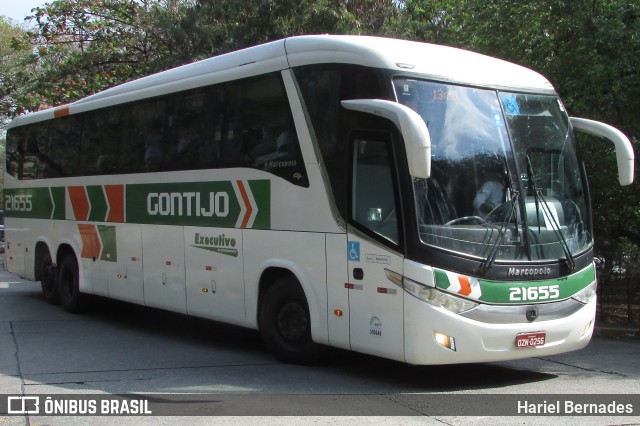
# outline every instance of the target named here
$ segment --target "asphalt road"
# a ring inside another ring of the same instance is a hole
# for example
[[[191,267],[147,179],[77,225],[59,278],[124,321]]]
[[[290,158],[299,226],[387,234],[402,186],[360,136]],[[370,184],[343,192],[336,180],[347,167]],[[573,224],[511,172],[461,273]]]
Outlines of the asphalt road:
[[[258,421],[263,424],[445,424],[456,425],[477,424],[479,420],[489,424],[640,424],[640,339],[594,339],[586,349],[564,355],[507,362],[451,366],[412,366],[355,353],[335,351],[331,359],[320,365],[311,367],[283,364],[274,359],[264,348],[257,332],[125,303],[100,299],[92,300],[88,312],[78,315],[67,314],[58,306],[49,305],[41,298],[39,284],[22,280],[5,272],[0,272],[0,396],[15,395],[129,395],[138,393],[166,403],[153,414],[186,415],[190,417],[91,417],[91,424],[254,424]],[[559,416],[495,417],[487,413],[487,406],[512,406],[515,398],[552,402],[566,393],[593,404],[611,398],[622,400],[626,397],[634,406],[634,416]],[[36,416],[0,416],[0,425],[46,425],[88,424],[88,417]],[[465,409],[446,403],[455,400],[463,401]]]

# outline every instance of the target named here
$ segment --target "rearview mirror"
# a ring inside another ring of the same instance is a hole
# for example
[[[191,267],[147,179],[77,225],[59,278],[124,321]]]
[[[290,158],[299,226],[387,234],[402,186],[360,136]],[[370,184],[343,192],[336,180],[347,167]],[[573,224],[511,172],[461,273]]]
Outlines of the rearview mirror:
[[[343,107],[351,110],[358,111],[380,116],[393,122],[402,134],[408,159],[409,171],[413,177],[426,179],[430,176],[431,164],[431,141],[427,127],[421,116],[411,109],[399,103],[383,100],[360,99],[362,100],[350,100],[342,101]]]
[[[632,144],[626,136],[619,130],[609,125],[596,121],[580,118],[571,117],[570,119],[574,130],[607,139],[612,142],[615,146],[618,171],[618,178],[621,186],[630,185],[634,179],[634,153]]]

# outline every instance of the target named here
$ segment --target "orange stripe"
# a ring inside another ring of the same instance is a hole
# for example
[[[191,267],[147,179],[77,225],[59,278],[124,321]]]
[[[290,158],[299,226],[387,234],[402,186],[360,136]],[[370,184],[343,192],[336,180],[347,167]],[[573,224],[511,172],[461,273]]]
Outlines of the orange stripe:
[[[108,202],[109,206],[109,211],[107,219],[106,218],[107,222],[115,222],[124,223],[124,185],[105,185],[104,187]]]
[[[71,186],[73,187],[67,187],[76,220],[84,221],[87,220],[90,206],[88,200],[84,186]]]
[[[467,276],[463,276],[459,275],[458,278],[460,283],[461,289],[457,292],[462,295],[467,296],[471,294],[471,287],[469,279]]]
[[[54,118],[58,118],[65,117],[71,114],[68,106],[62,106],[64,107],[56,108],[54,111]]]
[[[253,211],[247,194],[242,181],[237,181],[238,186],[244,203],[247,209],[247,210],[241,224],[241,228],[246,228],[248,224],[250,218]]]
[[[102,246],[98,235],[96,226],[88,224],[78,224],[78,228],[83,242],[81,257],[91,259],[98,259],[102,250]]]

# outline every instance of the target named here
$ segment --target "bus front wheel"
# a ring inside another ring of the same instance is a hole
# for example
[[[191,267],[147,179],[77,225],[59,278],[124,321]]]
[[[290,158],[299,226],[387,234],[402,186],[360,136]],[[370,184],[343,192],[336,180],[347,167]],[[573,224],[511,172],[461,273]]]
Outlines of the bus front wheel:
[[[78,264],[76,258],[73,254],[68,254],[64,256],[59,268],[58,281],[58,289],[61,305],[66,312],[72,313],[76,313],[80,311],[82,306],[82,295],[79,290],[79,275]]]
[[[268,349],[281,361],[302,364],[312,364],[319,360],[322,350],[321,346],[313,342],[311,335],[311,324],[308,305],[304,292],[296,280],[290,276],[278,280],[269,288],[264,296],[259,315],[260,331],[264,342]]]

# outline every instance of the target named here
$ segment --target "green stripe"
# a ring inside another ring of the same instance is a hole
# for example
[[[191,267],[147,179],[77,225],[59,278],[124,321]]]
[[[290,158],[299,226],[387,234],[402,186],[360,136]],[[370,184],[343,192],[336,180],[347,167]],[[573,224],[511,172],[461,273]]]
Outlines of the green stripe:
[[[126,223],[181,225],[234,228],[239,221],[244,200],[238,198],[231,181],[211,182],[159,183],[126,185],[125,205]],[[5,213],[7,217],[66,220],[65,187],[40,187],[42,188],[5,189],[4,194]],[[248,196],[254,199],[257,210],[252,229],[271,229],[271,193],[269,180],[250,180],[245,188],[249,192]],[[86,187],[90,209],[88,222],[105,222],[109,207],[103,185],[90,185]]]
[[[239,256],[238,255],[238,250],[234,248],[220,247],[208,246],[204,246],[192,245],[192,247],[202,249],[213,252],[230,256],[235,257]]]
[[[258,206],[258,211],[253,226],[254,229],[270,229],[270,202],[271,198],[270,189],[270,180],[256,180],[254,181],[249,181],[249,185],[257,206]]]
[[[63,220],[66,218],[65,191],[65,187],[50,187],[51,196],[54,204],[54,209],[51,218],[54,219]]]
[[[4,189],[4,209],[6,217],[43,219],[50,219],[53,212],[53,204],[48,187],[43,188]]]
[[[237,199],[231,181],[215,182],[170,183],[126,185],[126,214],[127,222],[137,223],[203,226],[234,227],[240,213],[240,205]],[[226,201],[225,205],[215,204],[216,196]]]
[[[98,225],[97,228],[101,241],[102,245],[102,251],[101,260],[113,262],[117,262],[117,254],[116,231],[116,226]]]
[[[555,279],[525,282],[498,282],[494,281],[480,280],[480,284],[482,293],[480,300],[488,303],[511,304],[533,303],[537,302],[541,303],[562,300],[569,298],[583,289],[595,281],[595,269],[592,264],[583,270],[566,277]],[[538,294],[547,292],[555,288],[559,289],[557,297],[550,297],[539,300],[532,300],[526,296],[517,297],[518,290],[511,290],[515,288],[521,288],[520,293],[529,291],[528,288],[538,288],[531,293]],[[512,300],[515,294],[518,300]]]
[[[97,221],[101,222],[105,221],[106,216],[108,208],[107,202],[103,188],[100,184],[95,186],[86,186],[89,204],[91,205],[88,221]]]
[[[435,272],[436,284],[437,287],[442,289],[445,290],[449,288],[451,284],[450,283],[447,275],[445,271],[438,269],[434,269]]]
[[[594,282],[596,278],[594,265],[589,265],[588,267],[567,277],[553,279],[533,281],[501,281],[479,280],[481,294],[479,301],[491,304],[521,304],[544,303],[568,299]],[[447,290],[451,285],[445,271],[438,269],[434,269],[436,285],[440,289]]]

